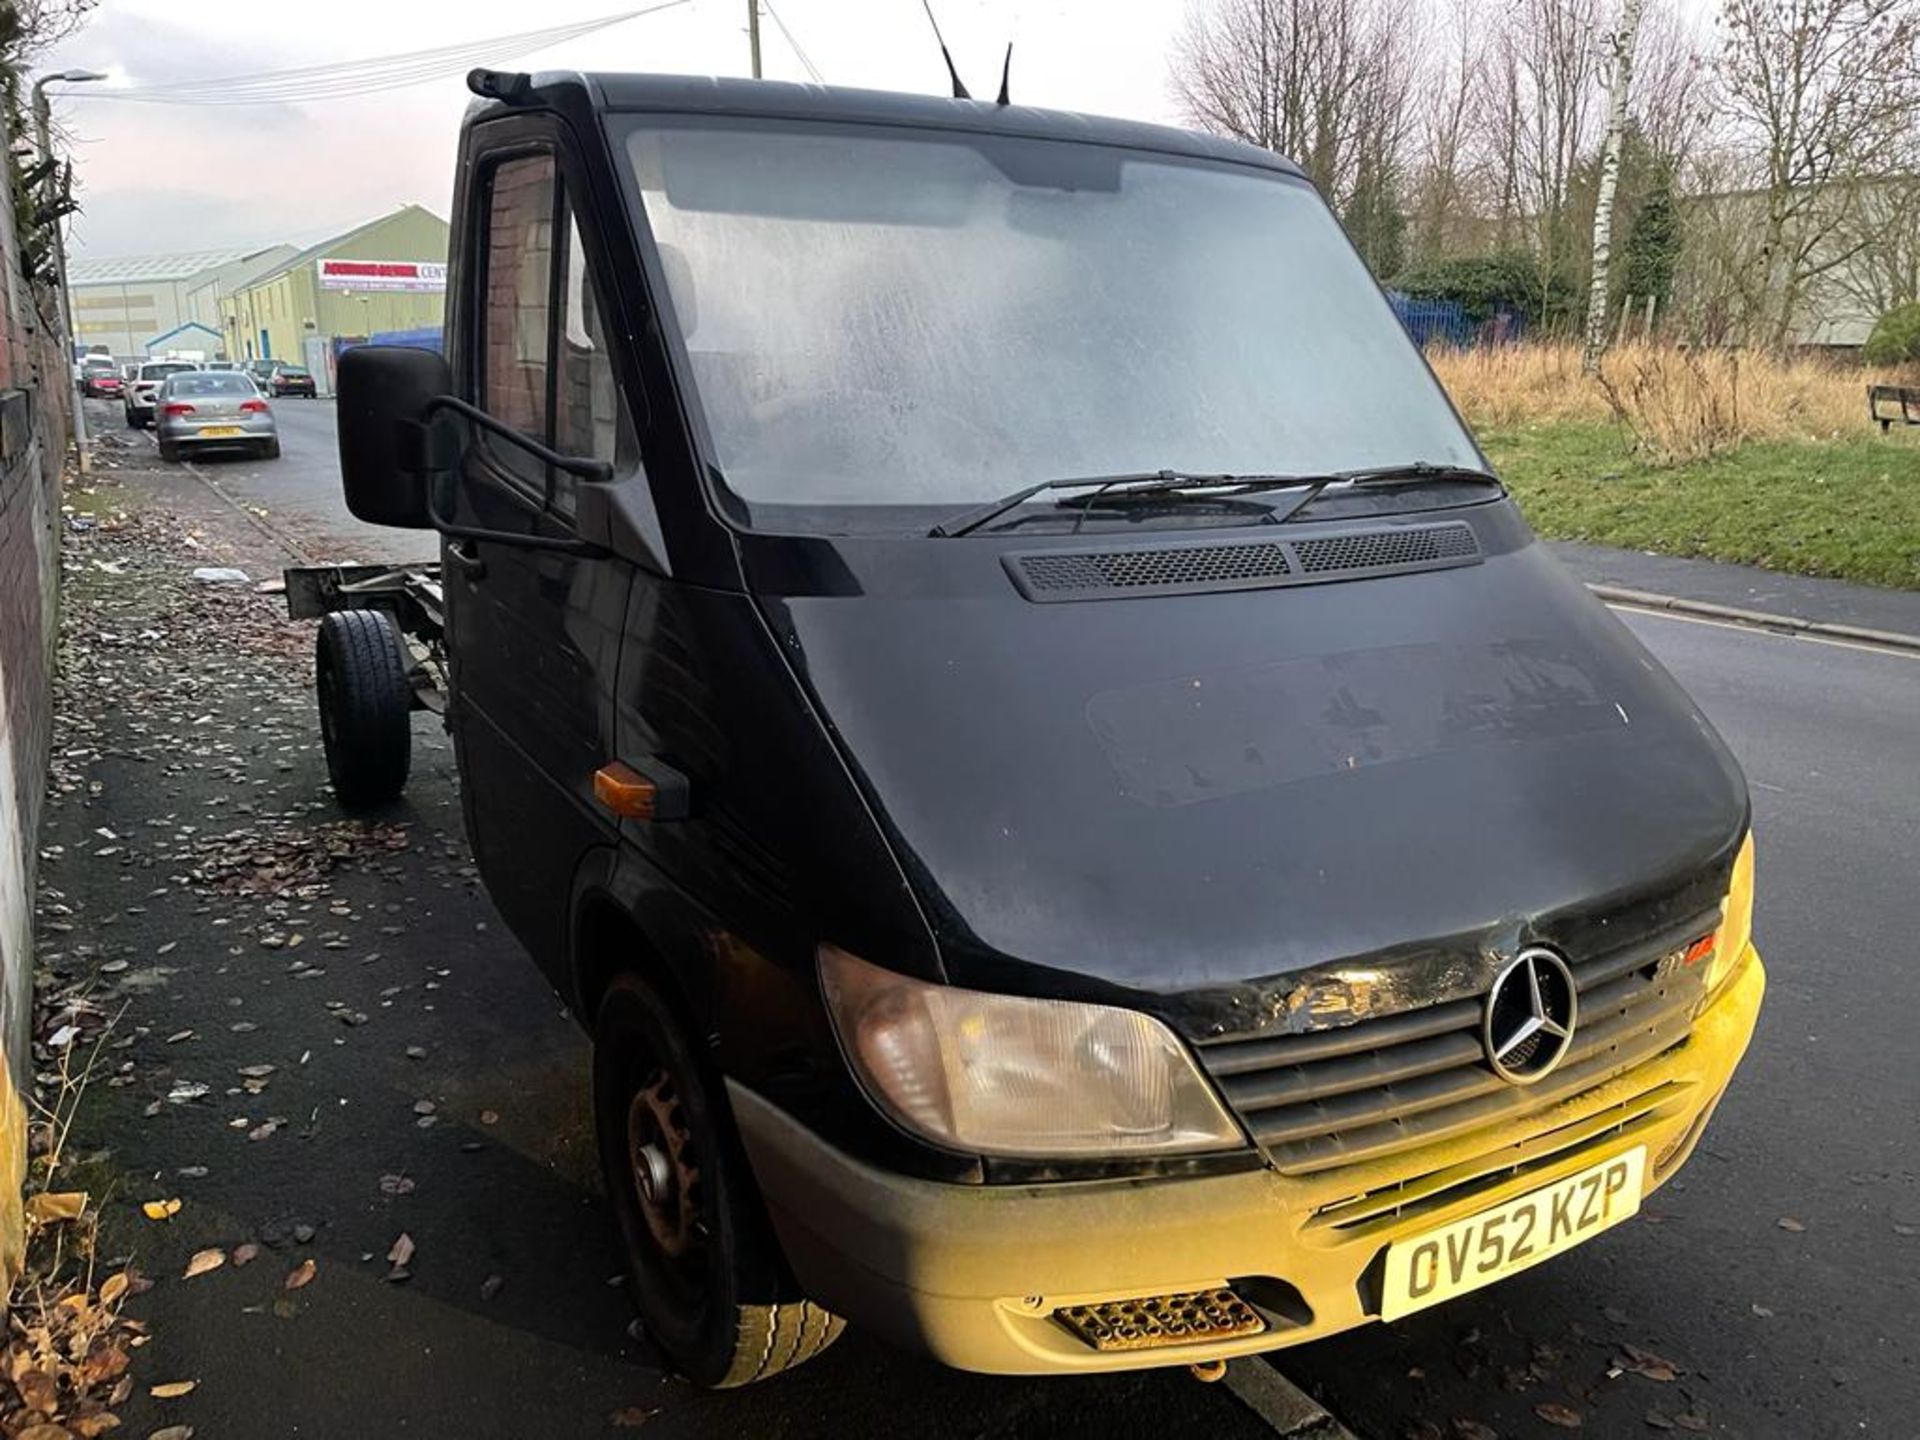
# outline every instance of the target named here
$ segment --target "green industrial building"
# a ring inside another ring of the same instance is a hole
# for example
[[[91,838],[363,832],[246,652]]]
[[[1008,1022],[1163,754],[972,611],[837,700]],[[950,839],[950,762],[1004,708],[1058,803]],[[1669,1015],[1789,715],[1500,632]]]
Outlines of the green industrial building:
[[[220,311],[227,355],[235,359],[281,358],[310,367],[326,386],[339,340],[362,340],[376,333],[440,328],[442,324],[449,223],[420,206],[411,205],[305,249],[223,298]]]

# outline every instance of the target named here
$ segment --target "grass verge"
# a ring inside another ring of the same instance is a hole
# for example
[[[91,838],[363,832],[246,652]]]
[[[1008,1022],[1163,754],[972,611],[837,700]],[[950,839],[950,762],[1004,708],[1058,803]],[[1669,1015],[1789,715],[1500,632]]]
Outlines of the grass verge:
[[[1635,457],[1624,432],[1611,422],[1567,419],[1483,429],[1479,438],[1536,530],[1543,536],[1740,563],[1891,587],[1920,589],[1920,437],[1899,433],[1884,438],[1872,431],[1818,439],[1753,439],[1724,454],[1668,466],[1652,466]]]

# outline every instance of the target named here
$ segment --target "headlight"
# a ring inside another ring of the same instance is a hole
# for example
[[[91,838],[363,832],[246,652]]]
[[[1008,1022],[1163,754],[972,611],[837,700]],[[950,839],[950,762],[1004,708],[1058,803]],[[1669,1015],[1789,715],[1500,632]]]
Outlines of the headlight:
[[[1754,841],[1750,831],[1738,853],[1732,873],[1728,894],[1723,905],[1723,920],[1715,940],[1714,951],[1706,981],[1707,1004],[1711,1002],[1735,971],[1751,939],[1754,896]]]
[[[876,967],[830,945],[818,952],[824,993],[843,1047],[872,1098],[903,1126],[944,1146],[986,1155],[1034,1157],[1100,1157],[1183,1153],[1242,1147],[1245,1139],[1179,1040],[1162,1023],[1140,1012],[1108,1006],[1005,996],[919,982]]]

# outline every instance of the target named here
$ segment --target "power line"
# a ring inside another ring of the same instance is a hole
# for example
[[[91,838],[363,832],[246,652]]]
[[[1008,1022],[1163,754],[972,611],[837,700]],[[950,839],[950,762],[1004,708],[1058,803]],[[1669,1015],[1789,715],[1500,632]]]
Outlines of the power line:
[[[247,105],[286,104],[345,97],[407,87],[459,74],[478,65],[498,63],[643,16],[686,4],[691,0],[664,0],[657,4],[602,17],[510,35],[394,55],[257,74],[83,92],[90,98],[177,105]]]
[[[813,63],[773,6],[770,0],[760,0],[761,4],[791,48],[812,80],[816,83],[825,84],[821,73]]]

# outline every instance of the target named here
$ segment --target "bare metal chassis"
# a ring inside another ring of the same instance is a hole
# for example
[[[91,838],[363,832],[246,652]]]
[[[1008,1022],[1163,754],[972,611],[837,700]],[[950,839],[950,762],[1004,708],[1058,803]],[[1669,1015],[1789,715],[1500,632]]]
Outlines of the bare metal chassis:
[[[319,619],[332,612],[357,609],[383,611],[395,626],[411,658],[409,680],[413,694],[412,707],[445,715],[447,683],[441,567],[436,562],[402,566],[351,564],[292,567],[284,571],[288,612],[293,619]]]

